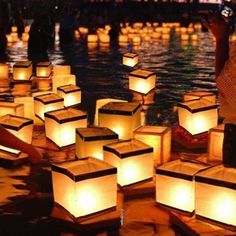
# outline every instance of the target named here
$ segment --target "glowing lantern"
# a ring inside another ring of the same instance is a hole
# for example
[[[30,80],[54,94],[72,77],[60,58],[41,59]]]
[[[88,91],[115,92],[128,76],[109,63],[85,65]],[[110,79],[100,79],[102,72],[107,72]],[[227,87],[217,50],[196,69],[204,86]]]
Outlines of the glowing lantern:
[[[61,205],[65,209],[69,212],[75,217],[80,217],[88,215],[99,212],[105,210],[112,209],[116,207],[117,199],[117,185],[116,181],[117,175],[117,169],[108,164],[103,161],[93,158],[89,157],[89,158],[78,160],[79,161],[67,162],[56,165],[52,165],[52,179],[53,185],[54,201]]]
[[[139,36],[134,36],[132,39],[132,43],[135,45],[139,45],[141,42],[141,37]]]
[[[196,184],[196,210],[195,208],[196,217],[209,222],[222,224],[224,226],[231,227],[235,229],[236,225],[236,219],[235,215],[236,209],[236,192],[235,188],[236,184],[236,168],[226,168],[222,165],[218,165],[197,174],[195,178]]]
[[[92,156],[98,159],[104,160],[103,159],[103,146],[111,143],[118,142],[118,134],[107,128],[99,127],[96,127],[92,128],[77,128],[76,131],[76,146],[75,148],[76,152],[76,156],[79,158],[83,158],[88,156]]]
[[[161,126],[142,126],[140,127],[134,131],[134,139],[140,140],[141,141],[152,147],[153,147],[154,153],[154,160],[156,164],[161,164],[166,162],[169,161],[171,152],[171,129],[167,127]]]
[[[211,92],[201,91],[194,91],[184,94],[183,99],[184,102],[192,100],[200,99],[202,101],[208,102],[213,105],[216,104],[216,96],[215,94]]]
[[[10,132],[22,140],[29,144],[32,142],[33,124],[33,120],[26,118],[18,116],[10,115],[6,115],[1,117],[0,118],[0,125],[7,129]],[[0,146],[0,149],[16,154],[18,154],[21,152],[18,150],[9,148],[2,146]]]
[[[72,84],[72,85],[76,85],[76,76],[72,74],[68,75],[54,75],[52,78],[53,91],[56,93],[57,92],[57,88],[61,86]]]
[[[32,62],[28,61],[21,61],[23,62],[18,62],[13,65],[13,79],[16,80],[29,80],[31,78],[32,74]]]
[[[178,106],[178,111],[179,125],[186,129],[187,131],[193,135],[205,132],[214,127],[217,126],[218,120],[218,116],[217,105],[213,105],[199,100],[191,100],[193,101],[188,101],[183,103],[179,103]]]
[[[98,36],[94,34],[89,34],[87,37],[87,42],[90,43],[97,43],[98,41]]]
[[[169,40],[170,39],[170,35],[168,34],[162,34],[162,39],[165,40]]]
[[[67,75],[71,74],[71,66],[69,65],[54,65],[53,68],[53,74],[54,76],[61,75]]]
[[[0,116],[4,116],[5,115],[10,114],[18,116],[23,116],[24,114],[24,108],[23,104],[19,104],[12,102],[4,102],[0,101]]]
[[[11,34],[6,34],[7,41],[9,44],[13,43],[13,38]]]
[[[99,35],[99,41],[102,43],[109,43],[110,41],[110,36],[108,34],[102,33],[100,34]]]
[[[44,120],[44,113],[64,108],[64,99],[62,98],[58,95],[53,93],[48,93],[50,94],[46,94],[37,96],[34,97],[34,107],[35,115],[41,119]]]
[[[18,35],[18,33],[11,33],[12,40],[13,42],[17,42],[19,40]]]
[[[51,87],[52,83],[52,79],[51,75],[48,77],[36,77],[35,79],[37,83],[37,87],[39,91],[51,91],[52,85]]]
[[[192,34],[191,37],[192,42],[193,41],[197,41],[198,39],[198,38],[197,34]]]
[[[124,100],[112,98],[104,98],[96,100],[96,106],[95,117],[94,124],[98,126],[99,125],[98,122],[98,112],[99,108],[100,108],[106,104],[110,102],[127,102],[127,100]]]
[[[9,75],[9,65],[4,63],[0,63],[0,80],[4,80],[7,79],[8,81]]]
[[[194,33],[194,28],[192,27],[188,27],[187,29],[187,33],[191,34]]]
[[[132,71],[129,76],[129,89],[139,92],[143,94],[147,94],[149,92],[154,88],[155,88],[156,82],[156,73],[141,69],[137,69],[137,70]]]
[[[22,41],[24,42],[28,42],[29,38],[29,34],[27,33],[23,33],[22,36]]]
[[[51,75],[52,71],[52,66],[51,62],[47,61],[48,62],[41,62],[37,63],[36,68],[36,76],[39,77],[49,77]]]
[[[175,160],[162,165],[156,169],[156,201],[157,203],[170,208],[182,211],[188,214],[193,214],[195,209],[195,181],[194,181],[196,173],[208,167],[206,165],[188,162],[187,161]],[[203,207],[207,208],[206,205]]]
[[[30,96],[32,93],[32,80],[14,80],[12,83],[12,88],[13,86],[12,93],[15,96]]]
[[[119,35],[118,41],[120,42],[118,43],[128,43],[128,36],[126,35]]]
[[[141,116],[140,112],[141,110],[141,106],[139,103],[127,102],[111,102],[98,109],[98,122],[100,127],[106,127],[112,130],[117,133],[118,133],[120,139],[128,139],[132,138],[133,134],[133,131],[141,125]]]
[[[12,26],[11,28],[11,32],[16,33],[18,31],[17,26]]]
[[[153,32],[152,35],[153,40],[154,39],[158,39],[162,37],[160,36],[162,36],[160,32]]]
[[[27,25],[24,27],[24,32],[27,33],[29,33],[30,29],[30,27],[31,26]]]
[[[70,145],[75,143],[76,132],[76,128],[79,127],[87,127],[87,116],[86,112],[71,108],[66,108],[62,109],[56,110],[44,113],[45,119],[45,125],[46,137],[53,141],[55,143],[60,147],[62,147]]]
[[[184,41],[188,41],[189,39],[189,35],[187,34],[181,34],[181,40]]]
[[[104,154],[104,160],[108,163],[116,167],[118,171],[118,178],[117,183],[122,187],[127,186],[133,184],[142,182],[146,180],[151,180],[153,176],[153,148],[137,140],[130,140],[110,144],[103,146]]]
[[[123,55],[123,64],[127,66],[134,67],[138,62],[138,55],[133,53],[127,53]]]
[[[211,161],[222,161],[222,151],[223,147],[224,129],[224,124],[221,124],[209,130],[209,134],[208,151],[208,160]]]
[[[80,104],[81,102],[81,91],[80,87],[79,87],[75,85],[65,85],[57,88],[57,94],[63,98],[64,98],[64,106],[67,107]]]
[[[79,32],[82,34],[88,34],[88,28],[83,27],[79,27]]]

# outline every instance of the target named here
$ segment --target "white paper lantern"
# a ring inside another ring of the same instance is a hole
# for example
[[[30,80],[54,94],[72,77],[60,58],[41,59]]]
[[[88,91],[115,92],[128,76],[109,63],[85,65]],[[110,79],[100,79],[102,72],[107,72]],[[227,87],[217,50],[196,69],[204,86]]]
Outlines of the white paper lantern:
[[[75,143],[76,132],[76,128],[79,127],[87,127],[87,116],[86,112],[71,108],[66,108],[62,109],[56,110],[44,113],[45,119],[45,127],[46,137],[53,141],[56,144],[60,147],[64,147]]]
[[[37,63],[36,68],[36,76],[39,77],[43,77],[47,78],[51,75],[52,71],[52,65],[50,61],[45,61],[47,62],[41,62]]]
[[[31,78],[32,74],[32,62],[30,61],[21,61],[23,62],[18,62],[13,65],[13,80],[29,80]]]
[[[131,140],[127,141],[119,142],[103,146],[104,154],[104,160],[108,163],[116,167],[118,171],[118,178],[117,183],[122,187],[127,186],[133,184],[142,182],[146,180],[151,180],[153,176],[153,148],[137,140]]]
[[[88,156],[92,156],[98,159],[104,160],[103,159],[103,146],[111,143],[118,142],[118,134],[107,128],[103,127],[93,127],[91,128],[77,128],[76,131],[76,147],[75,145],[76,156],[79,158],[83,158]]]
[[[57,93],[57,88],[61,86],[68,85],[73,84],[71,85],[76,85],[76,76],[72,74],[67,74],[69,75],[54,75],[52,78],[53,92]]]
[[[195,181],[194,181],[196,173],[208,167],[206,165],[188,162],[187,161],[175,160],[162,165],[156,169],[156,203],[160,204],[169,208],[175,209],[190,215],[194,214],[195,206]]]
[[[134,67],[138,62],[138,55],[134,53],[127,53],[123,55],[123,65],[129,66],[130,67]]]
[[[222,165],[218,165],[197,174],[195,178],[196,184],[196,209],[195,211],[197,218],[208,221],[208,222],[221,224],[221,226],[232,227],[235,231],[236,223],[236,219],[235,215],[236,209],[236,168],[226,168]]]
[[[98,122],[100,127],[106,127],[112,130],[118,134],[120,139],[129,139],[133,137],[133,131],[141,125],[141,106],[139,103],[127,102],[109,102],[109,103],[98,109]]]
[[[76,218],[85,216],[102,211],[110,209],[115,209],[117,202],[117,186],[116,182],[117,172],[116,168],[108,164],[103,161],[93,158],[89,157],[89,158],[78,160],[79,161],[67,162],[52,166],[52,175],[53,187],[54,201],[61,205],[65,209]]]
[[[137,69],[137,70],[132,71],[129,76],[129,89],[133,90],[134,91],[139,92],[143,94],[147,94],[149,92],[154,88],[155,88],[156,80],[156,73],[141,69]]]
[[[64,99],[58,95],[53,93],[47,93],[49,94],[45,94],[37,96],[34,97],[34,107],[35,115],[39,118],[43,120],[44,120],[44,113],[64,108]]]

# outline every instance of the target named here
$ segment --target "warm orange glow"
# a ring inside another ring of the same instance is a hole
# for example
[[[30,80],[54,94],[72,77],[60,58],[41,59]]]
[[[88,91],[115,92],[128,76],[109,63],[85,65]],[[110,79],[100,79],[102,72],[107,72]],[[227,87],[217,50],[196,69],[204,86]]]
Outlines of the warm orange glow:
[[[25,80],[26,76],[27,75],[23,72],[21,72],[20,74],[19,72],[18,79],[21,80]]]
[[[0,79],[8,79],[8,72],[9,66],[7,64],[1,63],[0,64]]]

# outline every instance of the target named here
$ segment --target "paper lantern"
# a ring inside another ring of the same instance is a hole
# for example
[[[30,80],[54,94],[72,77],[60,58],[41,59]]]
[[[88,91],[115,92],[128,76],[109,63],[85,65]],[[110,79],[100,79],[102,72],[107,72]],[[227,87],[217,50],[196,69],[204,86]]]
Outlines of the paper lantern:
[[[16,103],[12,102],[6,102],[0,101],[0,116],[4,116],[5,115],[10,114],[18,116],[24,116],[24,108],[23,104]]]
[[[208,149],[208,160],[211,161],[222,161],[223,140],[224,138],[224,124],[221,124],[209,130],[209,134]]]
[[[212,93],[213,92],[201,91],[191,91],[193,92],[189,92],[185,94],[184,93],[183,100],[184,102],[192,100],[196,100],[199,99],[204,102],[208,102],[213,105],[217,104],[216,103],[216,94]]]
[[[18,62],[13,65],[13,79],[16,80],[29,80],[31,78],[32,74],[32,62],[30,61],[21,61],[23,62]]]
[[[155,88],[156,80],[156,73],[141,69],[137,69],[137,70],[132,71],[129,76],[129,89],[139,92],[143,94],[147,94],[149,92],[154,88]]]
[[[61,75],[67,75],[71,74],[71,66],[69,65],[54,65],[53,68],[53,74],[54,76]]]
[[[109,35],[104,33],[100,33],[99,36],[99,42],[104,43],[110,43],[110,36]]]
[[[191,37],[192,42],[193,41],[197,41],[198,39],[198,38],[197,34],[192,34]]]
[[[27,33],[22,33],[22,41],[24,42],[28,42],[29,38],[29,34]]]
[[[208,101],[207,103],[199,100],[193,101],[195,100],[192,101],[188,101],[183,103],[179,103],[178,106],[178,111],[179,125],[184,128],[190,133],[193,135],[205,132],[214,127],[217,126],[218,120],[218,116],[217,105],[209,105]]]
[[[13,42],[13,38],[11,34],[6,34],[6,36],[8,44],[14,43]]]
[[[6,115],[0,117],[0,125],[7,129],[10,132],[25,142],[30,144],[32,142],[33,124],[33,120],[26,118],[18,116],[12,115]],[[1,149],[5,151],[10,152],[15,154],[19,154],[21,152],[20,151],[15,149],[9,148],[2,146],[0,146],[0,150]]]
[[[208,167],[206,165],[188,162],[186,161],[176,160],[164,164],[160,166],[156,169],[156,201],[157,203],[172,209],[178,210],[184,213],[191,215],[194,213],[195,207],[195,175],[200,171]],[[207,208],[207,205],[204,206]]]
[[[134,53],[127,53],[123,55],[123,65],[130,66],[130,67],[134,67],[138,62],[138,55]]]
[[[71,108],[66,108],[62,109],[56,110],[44,113],[45,119],[45,125],[46,137],[53,141],[56,144],[60,147],[64,147],[75,143],[76,132],[76,128],[79,127],[87,127],[87,116],[86,112]]]
[[[119,35],[118,41],[120,42],[118,43],[128,43],[128,39],[127,35]]]
[[[4,79],[8,80],[9,76],[9,65],[4,63],[0,63],[0,80],[6,80]]]
[[[39,77],[43,77],[47,78],[51,75],[52,71],[52,65],[50,61],[46,61],[48,62],[41,62],[37,63],[36,68],[36,76]]]
[[[27,33],[29,33],[30,29],[30,25],[26,25],[24,28],[24,32]]]
[[[141,117],[140,113],[141,109],[141,105],[139,103],[127,102],[111,102],[98,109],[98,122],[100,127],[106,127],[112,130],[118,134],[120,139],[128,139],[132,138],[133,134],[133,131],[141,125]]]
[[[141,44],[141,37],[139,36],[136,36],[132,37],[132,43],[135,45],[137,45]]]
[[[57,90],[57,94],[63,98],[64,98],[64,106],[67,107],[80,104],[81,102],[81,91],[80,87],[79,87],[75,85],[69,84],[71,85],[66,85],[58,87]]]
[[[40,91],[51,91],[52,87],[52,76],[50,75],[47,77],[36,77],[35,80],[37,84],[37,89]]]
[[[52,177],[53,187],[54,201],[59,204],[71,214],[75,217],[81,217],[93,214],[102,211],[110,209],[115,209],[117,202],[117,185],[116,181],[117,175],[117,171],[114,167],[103,161],[91,157],[83,159],[77,161],[67,162],[60,164],[56,165],[52,165]]]
[[[162,39],[165,40],[169,40],[170,38],[170,34],[162,34]]]
[[[39,118],[43,120],[44,120],[44,113],[64,108],[64,99],[59,96],[59,95],[53,93],[49,93],[47,94],[36,96],[34,98],[34,107],[35,115]]]
[[[61,86],[68,85],[73,84],[71,85],[76,85],[76,76],[72,74],[68,75],[54,75],[52,78],[53,92],[57,93],[57,88]]]
[[[12,41],[15,42],[19,41],[18,34],[19,33],[13,33],[15,32],[11,33]]]
[[[153,148],[149,146],[144,143],[137,140],[129,140],[127,141],[119,142],[106,145],[103,147],[104,153],[104,160],[108,163],[116,167],[118,171],[118,178],[117,183],[122,187],[137,183],[140,183],[146,180],[151,180],[153,176]]]
[[[181,34],[181,40],[184,41],[188,41],[189,39],[189,35],[187,34]]]
[[[32,93],[32,80],[15,80],[11,82],[12,86],[12,92],[13,96],[30,96]]]
[[[103,159],[103,146],[111,143],[118,142],[118,134],[107,128],[103,127],[95,127],[91,128],[77,128],[76,131],[76,144],[75,148],[76,152],[76,156],[79,158],[83,158],[88,156],[92,156],[98,159],[104,160]]]
[[[152,147],[153,147],[154,152],[154,156],[153,154],[155,164],[161,164],[169,161],[171,152],[171,129],[167,127],[161,126],[142,126],[140,127],[134,131],[134,139],[140,140],[141,141]]]
[[[197,218],[204,220],[210,221],[212,223],[217,223],[222,224],[221,226],[233,227],[235,231],[236,223],[236,219],[235,215],[236,209],[236,168],[226,168],[222,165],[218,165],[197,174],[195,178],[196,184],[196,208],[195,212]]]
[[[18,31],[17,26],[12,26],[11,28],[11,32],[16,33]]]
[[[87,42],[90,43],[97,43],[98,41],[98,36],[94,34],[89,34],[87,37]]]
[[[127,102],[127,100],[118,99],[112,98],[104,98],[100,99],[97,99],[96,102],[96,107],[95,116],[94,123],[97,127],[99,125],[98,122],[98,112],[99,108],[100,108],[106,104],[110,102]]]

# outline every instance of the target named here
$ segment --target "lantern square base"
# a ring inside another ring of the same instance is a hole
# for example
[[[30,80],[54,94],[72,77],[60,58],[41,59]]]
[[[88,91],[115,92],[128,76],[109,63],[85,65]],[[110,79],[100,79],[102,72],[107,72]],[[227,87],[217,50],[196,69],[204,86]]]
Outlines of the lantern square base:
[[[99,233],[105,232],[110,233],[117,233],[111,235],[118,235],[118,232],[121,225],[122,212],[123,206],[123,194],[118,193],[117,198],[117,206],[115,210],[109,210],[98,213],[88,216],[77,218],[70,215],[71,214],[59,205],[55,203],[51,213],[51,217],[57,225],[58,227],[62,227],[70,230],[76,233],[81,233],[84,235],[95,235]]]
[[[11,153],[3,152],[5,151],[0,151],[0,166],[7,168],[12,168],[17,167],[24,164],[28,162],[28,155],[24,153],[19,153],[19,155],[16,155]]]

